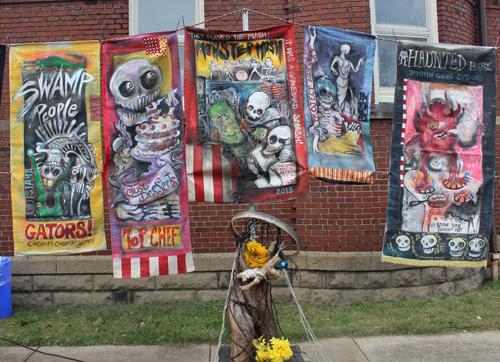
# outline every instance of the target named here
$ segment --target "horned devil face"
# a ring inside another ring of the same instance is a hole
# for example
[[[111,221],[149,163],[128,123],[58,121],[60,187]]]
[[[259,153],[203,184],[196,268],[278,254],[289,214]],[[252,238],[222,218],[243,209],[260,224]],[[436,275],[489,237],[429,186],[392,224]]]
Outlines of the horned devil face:
[[[159,67],[153,65],[146,59],[135,59],[125,63],[118,68],[113,75],[110,82],[110,89],[115,99],[115,102],[120,106],[131,112],[139,112],[144,110],[147,105],[159,98],[162,76]]]
[[[249,96],[246,108],[246,115],[253,121],[261,120],[260,119],[264,114],[270,106],[270,97],[266,92],[258,91],[253,93]]]

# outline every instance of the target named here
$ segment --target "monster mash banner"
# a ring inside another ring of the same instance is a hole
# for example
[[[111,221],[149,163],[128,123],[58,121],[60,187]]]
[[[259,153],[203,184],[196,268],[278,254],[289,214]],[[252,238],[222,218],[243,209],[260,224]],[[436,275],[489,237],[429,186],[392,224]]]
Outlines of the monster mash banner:
[[[495,162],[495,129],[496,107],[495,55],[494,48],[398,43],[397,78],[391,158],[391,175],[387,218],[382,260],[399,263],[423,265],[466,266],[486,266],[490,229],[492,221],[493,181]]]
[[[283,201],[308,194],[307,164],[298,66],[293,26],[288,25],[255,31],[235,32],[211,31],[187,27],[185,50],[185,95],[186,100],[188,173],[190,200],[220,203],[248,203],[270,201]]]
[[[194,271],[191,250],[184,148],[183,114],[177,34],[173,32],[161,32],[142,35],[104,42],[103,47],[104,58],[103,81],[106,152],[106,176],[114,270],[114,278],[133,278],[182,273]]]
[[[50,254],[71,254],[105,249],[101,171],[102,167],[100,113],[100,44],[96,41],[27,44],[10,46],[10,111],[13,228],[15,255]]]
[[[5,61],[6,47],[5,45],[1,44],[0,45],[0,102],[1,100],[1,96],[3,85],[3,78]]]
[[[304,26],[305,35],[304,46],[305,105],[304,110],[309,170],[309,176],[331,182],[372,183],[375,169],[373,160],[369,122],[375,46],[375,37],[367,34],[331,28]]]

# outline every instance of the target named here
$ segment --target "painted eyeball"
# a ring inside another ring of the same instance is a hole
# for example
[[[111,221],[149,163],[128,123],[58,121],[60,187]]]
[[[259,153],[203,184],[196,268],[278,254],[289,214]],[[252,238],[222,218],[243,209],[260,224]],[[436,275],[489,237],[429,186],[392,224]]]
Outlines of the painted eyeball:
[[[159,79],[158,74],[155,72],[150,70],[150,71],[145,72],[141,77],[141,86],[146,89],[148,90],[152,89],[156,86]]]
[[[129,81],[124,81],[126,82],[121,83],[119,87],[119,91],[122,96],[126,98],[131,97],[135,92],[136,88],[133,82]]]

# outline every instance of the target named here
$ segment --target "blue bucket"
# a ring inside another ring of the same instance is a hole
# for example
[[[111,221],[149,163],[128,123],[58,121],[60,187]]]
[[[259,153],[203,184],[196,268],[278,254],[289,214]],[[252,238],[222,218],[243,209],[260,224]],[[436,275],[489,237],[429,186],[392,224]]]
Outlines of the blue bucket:
[[[5,257],[0,257],[0,319],[8,317],[12,314],[12,309],[11,286],[11,258]]]

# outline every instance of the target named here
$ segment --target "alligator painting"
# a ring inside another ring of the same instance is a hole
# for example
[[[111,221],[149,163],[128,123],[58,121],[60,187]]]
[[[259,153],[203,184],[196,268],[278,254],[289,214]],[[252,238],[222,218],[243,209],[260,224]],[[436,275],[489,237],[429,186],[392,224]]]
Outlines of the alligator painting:
[[[35,67],[34,71],[49,70],[56,70],[60,69],[67,70],[75,70],[82,69],[86,68],[88,62],[87,57],[79,54],[65,54],[65,56],[59,55],[50,55],[43,58],[37,58],[32,61],[24,61],[23,69]]]

